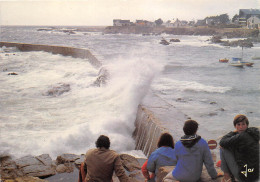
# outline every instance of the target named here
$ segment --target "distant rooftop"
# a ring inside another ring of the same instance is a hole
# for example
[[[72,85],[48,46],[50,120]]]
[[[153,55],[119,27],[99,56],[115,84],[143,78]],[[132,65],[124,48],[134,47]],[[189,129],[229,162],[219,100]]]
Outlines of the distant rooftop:
[[[251,14],[256,15],[260,15],[260,9],[240,9],[240,12],[243,12],[245,14]]]

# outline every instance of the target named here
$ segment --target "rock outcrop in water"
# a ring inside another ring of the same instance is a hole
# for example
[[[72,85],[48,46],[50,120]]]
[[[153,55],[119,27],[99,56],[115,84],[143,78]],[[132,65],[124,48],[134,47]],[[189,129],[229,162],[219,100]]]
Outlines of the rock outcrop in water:
[[[60,83],[56,86],[52,86],[51,90],[50,88],[45,94],[42,95],[51,96],[55,96],[53,97],[59,96],[66,92],[69,92],[70,90],[70,85],[68,84],[62,83]]]

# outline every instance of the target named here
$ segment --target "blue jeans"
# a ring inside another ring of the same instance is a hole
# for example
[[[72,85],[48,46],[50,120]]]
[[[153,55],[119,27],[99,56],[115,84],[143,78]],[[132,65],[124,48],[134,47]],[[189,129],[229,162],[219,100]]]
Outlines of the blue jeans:
[[[242,181],[239,177],[239,169],[237,164],[235,160],[233,152],[227,149],[225,149],[221,148],[220,151],[221,167],[221,168],[224,173],[228,173],[233,175],[238,181],[239,179],[239,182],[243,182]]]

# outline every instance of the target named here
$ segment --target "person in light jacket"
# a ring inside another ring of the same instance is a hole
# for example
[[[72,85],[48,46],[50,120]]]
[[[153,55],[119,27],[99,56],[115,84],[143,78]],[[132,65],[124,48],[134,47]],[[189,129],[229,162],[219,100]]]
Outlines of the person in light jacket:
[[[153,173],[155,173],[155,182],[156,180],[156,176],[158,172],[158,169],[163,166],[172,166],[176,165],[176,159],[174,151],[174,141],[172,136],[168,133],[163,133],[160,137],[158,142],[157,145],[158,148],[152,153],[148,159],[147,166],[147,170]]]
[[[180,138],[182,139],[175,144],[175,153],[177,160],[177,164],[173,171],[168,174],[164,179],[165,182],[172,181],[191,182],[195,182],[199,180],[202,173],[203,164],[205,165],[208,172],[212,179],[219,177],[214,167],[214,163],[212,157],[212,156],[207,143],[201,136],[197,135],[198,123],[193,120],[187,120],[184,125],[183,130],[185,135]]]

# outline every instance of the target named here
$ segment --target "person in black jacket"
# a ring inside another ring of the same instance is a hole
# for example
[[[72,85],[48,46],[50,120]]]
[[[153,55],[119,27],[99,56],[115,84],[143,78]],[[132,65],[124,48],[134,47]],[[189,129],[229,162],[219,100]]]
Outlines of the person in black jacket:
[[[248,118],[244,115],[237,115],[234,119],[233,123],[236,130],[225,135],[220,141],[221,151],[220,149],[221,167],[224,173],[224,177],[223,182],[230,182],[235,179],[241,182],[257,182],[259,179],[259,129],[254,127],[248,128],[249,123]]]

